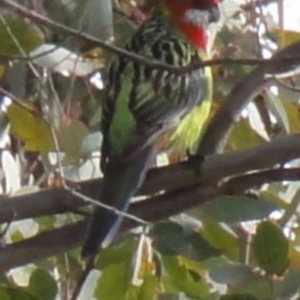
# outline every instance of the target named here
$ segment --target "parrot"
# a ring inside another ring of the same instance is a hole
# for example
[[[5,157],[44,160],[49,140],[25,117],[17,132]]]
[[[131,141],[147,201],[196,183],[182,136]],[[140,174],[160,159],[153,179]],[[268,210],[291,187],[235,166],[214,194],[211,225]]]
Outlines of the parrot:
[[[180,74],[166,70],[154,68],[149,64],[143,64],[123,56],[117,56],[113,60],[107,70],[106,94],[102,106],[101,128],[103,136],[100,166],[103,173],[102,187],[97,200],[116,209],[121,212],[127,212],[131,200],[145,179],[147,172],[152,165],[155,156],[159,150],[157,145],[161,137],[168,133],[174,136],[174,128],[187,127],[187,119],[190,113],[204,101],[206,93],[210,86],[210,77],[204,67]],[[156,13],[141,25],[125,45],[126,50],[145,57],[150,61],[158,62],[177,67],[185,67],[200,60],[206,50],[208,34],[208,26],[220,18],[219,0],[157,0]],[[89,219],[81,253],[82,257],[86,258],[97,254],[100,250],[109,246],[113,241],[122,221],[123,215],[96,205]]]

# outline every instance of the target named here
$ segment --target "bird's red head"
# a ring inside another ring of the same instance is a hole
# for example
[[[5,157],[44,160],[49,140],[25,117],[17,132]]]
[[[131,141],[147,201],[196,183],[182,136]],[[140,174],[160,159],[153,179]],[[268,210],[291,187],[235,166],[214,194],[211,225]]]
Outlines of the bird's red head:
[[[206,32],[208,24],[216,21],[219,19],[220,15],[218,4],[221,0],[163,0],[163,8],[167,14],[178,28],[194,46],[200,49],[205,50],[207,41],[207,34]]]

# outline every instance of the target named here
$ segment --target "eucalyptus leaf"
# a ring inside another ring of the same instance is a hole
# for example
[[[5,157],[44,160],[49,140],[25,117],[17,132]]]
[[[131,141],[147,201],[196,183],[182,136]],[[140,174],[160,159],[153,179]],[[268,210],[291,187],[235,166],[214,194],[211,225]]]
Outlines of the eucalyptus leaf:
[[[34,270],[31,276],[29,284],[28,291],[38,299],[49,300],[55,300],[57,292],[57,286],[56,282],[52,276],[46,271],[41,269],[38,269]]]
[[[204,203],[201,206],[202,213],[206,216],[215,219],[216,221],[228,223],[243,222],[247,221],[260,220],[269,216],[271,212],[275,211],[277,208],[277,206],[270,202],[262,198],[255,198],[243,196],[227,196],[223,197],[216,198],[212,201]]]
[[[269,221],[266,221],[259,224],[256,234],[253,241],[253,250],[255,257],[259,264],[261,268],[269,274],[281,274],[287,266],[288,253],[289,249],[289,244],[287,239],[284,235],[281,229],[274,223]]]
[[[11,55],[19,55],[25,53],[27,53],[42,43],[43,38],[40,30],[34,25],[30,23],[23,18],[19,17],[8,17],[0,19],[0,38],[1,42],[0,47],[0,54]]]

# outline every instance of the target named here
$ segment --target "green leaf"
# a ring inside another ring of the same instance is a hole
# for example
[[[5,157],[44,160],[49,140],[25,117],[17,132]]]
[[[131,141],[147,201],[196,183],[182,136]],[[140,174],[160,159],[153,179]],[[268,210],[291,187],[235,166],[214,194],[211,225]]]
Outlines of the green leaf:
[[[36,27],[25,20],[25,18],[18,18],[6,17],[4,21],[0,21],[0,38],[1,42],[0,47],[0,53],[8,55],[15,55],[22,54],[20,47],[24,52],[28,52],[32,50],[42,43],[42,38],[41,33]]]
[[[269,216],[270,213],[277,209],[277,206],[261,198],[255,199],[250,197],[242,196],[227,196],[214,199],[213,201],[207,202],[201,205],[201,208],[203,215],[210,217],[220,222],[230,223],[247,221],[260,220]]]
[[[11,299],[8,292],[6,288],[0,287],[0,299],[3,300],[9,300]]]
[[[269,280],[265,275],[257,274],[254,273],[253,276],[249,277],[247,280],[240,283],[232,286],[231,292],[233,293],[240,294],[249,294],[260,299],[273,299],[274,295],[274,291],[273,291]]]
[[[287,264],[289,245],[288,241],[279,227],[272,222],[266,221],[259,224],[256,234],[253,241],[253,251],[256,259],[261,268],[265,270],[269,274],[279,274],[286,268]]]
[[[231,295],[225,295],[220,298],[220,300],[257,300],[259,299],[249,294],[233,294]]]
[[[10,130],[11,134],[20,139],[24,144],[24,150],[43,152],[49,151],[52,147],[54,145],[50,128],[43,118],[30,108],[24,105],[20,105],[14,102],[7,108],[7,117],[9,118],[10,126]]]
[[[128,265],[124,263],[112,265],[102,270],[102,274],[97,283],[97,287],[96,287],[94,295],[99,299],[106,299],[123,300],[127,299],[126,295],[129,285],[130,281],[130,277]]]
[[[34,296],[30,294],[26,291],[20,289],[16,289],[8,288],[7,291],[9,295],[10,298],[8,299],[13,300],[39,300],[39,298],[37,298]]]
[[[154,225],[152,232],[156,237],[155,241],[155,245],[158,250],[163,253],[167,255],[173,255],[182,254],[186,253],[187,249],[187,237],[182,227],[178,224],[171,222],[161,222]]]
[[[162,253],[168,255],[181,255],[196,260],[203,260],[213,256],[219,255],[221,253],[209,244],[199,233],[192,231],[184,230],[183,227],[178,224],[171,222],[162,222],[155,225],[153,229],[153,234],[156,236],[155,241],[155,247]]]
[[[10,235],[11,240],[14,242],[18,242],[24,240],[24,236],[22,232],[21,231],[17,229],[18,230],[14,230]]]
[[[46,300],[51,300],[55,299],[57,292],[57,287],[56,283],[54,279],[49,273],[44,270],[40,269],[37,269],[32,272],[32,274],[30,278],[28,290],[32,295],[36,296],[36,298]]]
[[[278,41],[279,45],[280,48],[285,47],[299,41],[300,37],[300,33],[298,31],[294,31],[285,29],[285,30],[275,28],[271,30],[271,32],[275,37]]]
[[[220,251],[214,247],[204,239],[200,233],[196,232],[192,232],[189,237],[189,242],[192,247],[193,252],[190,258],[196,260],[201,261],[214,257],[221,255]]]
[[[251,146],[255,146],[259,144],[261,139],[257,133],[252,129],[248,122],[244,120],[241,120],[235,124],[227,140],[227,146],[225,146],[231,150],[231,151],[249,148]]]
[[[76,161],[80,157],[80,153],[81,145],[83,140],[88,134],[88,128],[81,122],[76,120],[72,122],[71,123],[61,127],[57,133],[57,138],[59,143],[60,149],[66,153],[67,157],[67,158],[64,159],[68,161]]]
[[[142,286],[138,289],[138,295],[137,300],[154,300],[154,297],[157,284],[156,279],[153,275],[150,274],[144,278],[144,282]]]

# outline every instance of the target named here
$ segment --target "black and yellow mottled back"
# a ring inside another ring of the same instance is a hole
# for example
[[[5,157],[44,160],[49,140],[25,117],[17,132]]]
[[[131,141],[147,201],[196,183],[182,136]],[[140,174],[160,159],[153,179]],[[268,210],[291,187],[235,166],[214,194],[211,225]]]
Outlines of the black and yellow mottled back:
[[[133,154],[144,147],[163,132],[175,125],[197,104],[201,101],[206,90],[206,80],[202,68],[187,74],[179,75],[160,70],[156,70],[123,57],[113,60],[108,72],[107,95],[103,108],[102,127],[104,138],[103,150],[104,160],[109,156]],[[175,66],[186,66],[199,59],[198,50],[173,28],[171,23],[162,17],[150,20],[141,27],[126,46],[126,50],[148,57],[152,61],[160,61]]]

